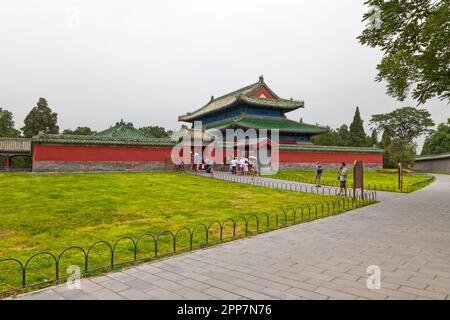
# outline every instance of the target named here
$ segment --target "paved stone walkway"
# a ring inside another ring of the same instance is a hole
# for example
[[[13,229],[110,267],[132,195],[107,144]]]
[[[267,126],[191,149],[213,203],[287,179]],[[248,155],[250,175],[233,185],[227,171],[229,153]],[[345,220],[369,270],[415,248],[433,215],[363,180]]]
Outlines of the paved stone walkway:
[[[438,175],[437,182],[426,188],[407,195],[384,199],[378,204],[354,210],[345,214],[295,226],[152,263],[145,264],[103,276],[82,280],[80,290],[70,290],[64,285],[46,289],[19,297],[21,299],[450,299],[450,176]],[[366,270],[369,265],[378,265],[381,269],[381,290],[368,290],[366,286],[367,275]]]

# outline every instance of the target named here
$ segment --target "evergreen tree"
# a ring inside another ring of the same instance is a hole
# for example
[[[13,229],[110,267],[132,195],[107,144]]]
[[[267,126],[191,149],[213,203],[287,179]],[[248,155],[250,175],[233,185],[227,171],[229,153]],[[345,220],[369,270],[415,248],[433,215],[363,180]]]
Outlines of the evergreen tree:
[[[382,138],[379,145],[380,147],[380,148],[384,149],[390,144],[392,139],[388,131],[384,131],[382,137]]]
[[[57,113],[53,112],[44,98],[39,98],[39,100],[36,107],[33,108],[24,120],[25,126],[21,128],[22,131],[25,137],[31,137],[38,134],[39,132],[48,133],[59,134],[59,127],[57,124]]]
[[[367,145],[367,137],[365,133],[363,125],[363,121],[360,114],[359,107],[357,107],[354,115],[353,120],[350,126],[350,129],[348,143],[349,146],[362,147]]]
[[[18,137],[21,133],[17,130],[16,130],[14,126],[13,115],[10,111],[6,110],[7,109],[0,108],[0,137]]]
[[[378,144],[378,134],[376,129],[373,129],[371,133],[371,136],[369,140],[369,146],[372,147],[377,146]]]

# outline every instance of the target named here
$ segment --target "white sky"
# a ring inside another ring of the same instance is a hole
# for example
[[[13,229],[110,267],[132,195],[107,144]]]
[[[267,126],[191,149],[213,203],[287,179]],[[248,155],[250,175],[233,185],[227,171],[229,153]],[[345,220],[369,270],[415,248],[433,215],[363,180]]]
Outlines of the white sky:
[[[178,128],[177,116],[204,106],[212,95],[218,96],[257,81],[259,75],[263,74],[268,85],[281,97],[305,100],[305,108],[288,114],[290,118],[334,127],[351,122],[355,108],[359,105],[366,127],[371,114],[388,112],[397,107],[417,104],[411,101],[399,102],[385,94],[385,85],[374,81],[377,63],[381,55],[378,50],[361,46],[356,39],[364,27],[361,21],[365,8],[362,0],[322,0],[318,1],[294,0],[240,0],[143,1],[139,0],[52,0],[0,0],[0,106],[13,112],[17,128],[22,127],[24,118],[40,97],[45,97],[56,112],[61,130],[78,126],[88,126],[96,130],[105,129],[122,118],[138,127],[146,125],[158,125],[171,129]],[[434,100],[426,104],[436,123],[445,121],[450,115],[447,103]]]

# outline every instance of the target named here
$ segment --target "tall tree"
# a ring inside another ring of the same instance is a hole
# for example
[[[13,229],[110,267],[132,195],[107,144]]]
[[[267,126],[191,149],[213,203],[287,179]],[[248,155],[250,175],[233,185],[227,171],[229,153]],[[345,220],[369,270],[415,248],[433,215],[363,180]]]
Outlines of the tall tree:
[[[378,133],[376,129],[373,129],[371,133],[371,135],[369,139],[369,146],[371,147],[378,146]]]
[[[450,101],[450,56],[449,52],[450,44],[450,21],[449,0],[368,0],[364,3],[371,8],[363,17],[363,21],[367,21],[367,27],[358,38],[361,44],[381,49],[384,55],[377,67],[378,71],[377,81],[387,80],[387,93],[403,101],[407,96],[412,87],[412,97],[422,104],[431,98],[438,97],[442,100]]]
[[[402,107],[404,108],[399,108],[389,113],[372,115],[370,123],[375,126],[378,130],[383,131],[388,133],[390,137],[412,143],[415,138],[417,138],[423,134],[430,132],[429,128],[434,126],[434,123],[429,112],[424,109],[419,109],[411,107]]]
[[[426,155],[443,153],[450,152],[450,117],[446,123],[442,123],[438,126],[437,130],[432,132],[426,139],[422,151],[422,155]]]
[[[385,150],[384,159],[384,167],[393,168],[397,167],[398,163],[402,163],[405,167],[410,164],[414,163],[416,152],[415,145],[404,140],[396,138],[392,140],[390,144],[386,146]]]
[[[329,131],[326,133],[315,136],[312,138],[312,142],[317,145],[325,145],[329,146],[338,145],[339,136],[335,130],[328,127]]]
[[[35,106],[26,117],[24,121],[25,125],[21,129],[25,137],[31,137],[38,134],[39,132],[56,134],[59,133],[59,127],[57,124],[57,113],[53,112],[44,98],[39,98],[36,108]]]
[[[67,129],[66,128],[63,132],[63,134],[70,135],[91,135],[95,134],[95,131],[93,131],[88,127],[82,127],[78,126],[75,130]]]
[[[379,144],[380,148],[384,149],[390,144],[392,139],[389,133],[390,132],[384,131],[382,135],[382,136],[381,140]]]
[[[0,137],[17,137],[21,134],[20,133],[14,126],[13,116],[12,112],[2,108],[0,108]]]
[[[348,146],[349,144],[349,133],[348,126],[344,124],[339,129],[338,127],[337,133],[338,137],[337,144],[339,146]]]
[[[173,132],[172,130],[166,130],[165,128],[158,126],[145,126],[147,127],[142,127],[138,129],[143,132],[147,135],[147,136],[155,138],[165,138],[170,137]]]
[[[353,120],[350,126],[350,128],[348,140],[348,145],[351,146],[360,147],[367,146],[367,138],[363,125],[363,121],[361,118],[359,107],[357,107],[354,115]]]

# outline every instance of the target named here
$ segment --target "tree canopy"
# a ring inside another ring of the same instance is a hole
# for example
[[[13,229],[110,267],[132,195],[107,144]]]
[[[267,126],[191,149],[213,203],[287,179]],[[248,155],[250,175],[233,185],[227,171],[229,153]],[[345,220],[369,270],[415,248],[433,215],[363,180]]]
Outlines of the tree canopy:
[[[26,117],[24,121],[25,125],[22,129],[24,136],[28,138],[38,134],[40,132],[58,134],[59,132],[59,127],[57,124],[57,113],[53,112],[44,98],[39,98],[36,108],[35,106]]]
[[[155,138],[165,138],[170,137],[173,132],[172,130],[166,130],[165,128],[158,126],[147,126],[139,128],[140,131],[144,132],[147,136]]]
[[[405,99],[412,89],[412,97],[422,104],[431,98],[437,97],[443,100],[450,101],[450,21],[449,0],[368,0],[364,3],[371,9],[363,15],[363,21],[367,21],[367,26],[358,38],[361,44],[380,49],[383,53],[383,57],[377,67],[378,73],[376,81],[387,80],[387,93],[401,101]]]
[[[404,107],[396,109],[389,113],[372,115],[370,123],[380,131],[387,132],[391,138],[403,140],[409,143],[412,143],[414,139],[426,133],[430,132],[430,128],[434,126],[434,123],[429,112],[427,110],[410,107]]]
[[[426,139],[422,151],[422,155],[427,155],[443,153],[450,152],[450,117],[446,123],[442,123],[438,126],[437,130],[432,132]]]
[[[67,129],[66,128],[63,132],[63,134],[72,135],[91,135],[95,134],[95,131],[91,130],[90,128],[85,126],[83,127],[78,126],[75,130]]]
[[[17,137],[20,135],[20,131],[16,129],[15,129],[14,125],[13,116],[12,112],[2,108],[0,108],[0,137]]]

